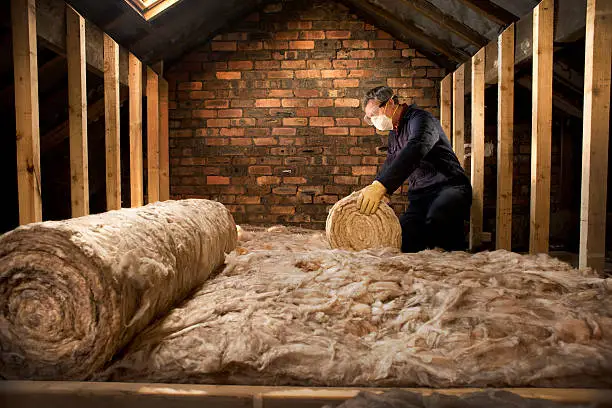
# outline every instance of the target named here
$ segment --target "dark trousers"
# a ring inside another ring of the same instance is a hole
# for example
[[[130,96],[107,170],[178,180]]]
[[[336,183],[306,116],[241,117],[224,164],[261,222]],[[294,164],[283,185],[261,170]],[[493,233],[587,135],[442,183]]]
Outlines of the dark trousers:
[[[465,250],[467,246],[465,235],[464,222],[468,220],[472,201],[472,190],[470,185],[462,185],[458,186],[447,186],[429,194],[423,194],[411,199],[408,209],[400,218],[400,222],[402,229],[402,252],[417,252],[425,249],[438,247],[448,251]]]

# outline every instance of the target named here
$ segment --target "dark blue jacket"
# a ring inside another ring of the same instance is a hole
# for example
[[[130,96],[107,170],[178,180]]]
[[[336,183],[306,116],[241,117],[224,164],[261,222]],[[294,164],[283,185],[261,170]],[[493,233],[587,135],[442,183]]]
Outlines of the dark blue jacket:
[[[389,132],[387,158],[376,179],[386,187],[388,194],[393,194],[407,179],[409,188],[409,198],[415,199],[422,195],[432,193],[447,185],[469,185],[470,183],[453,150],[450,143],[439,122],[430,112],[417,108],[414,104],[407,107],[399,123],[397,132],[393,130]]]

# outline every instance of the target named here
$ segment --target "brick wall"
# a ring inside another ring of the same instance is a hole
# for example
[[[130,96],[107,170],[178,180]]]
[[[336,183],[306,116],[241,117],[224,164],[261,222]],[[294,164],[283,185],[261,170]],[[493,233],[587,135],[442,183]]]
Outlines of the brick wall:
[[[339,199],[372,182],[379,166],[384,160],[386,139],[362,122],[361,98],[368,89],[380,85],[388,85],[394,88],[403,102],[414,103],[438,115],[438,83],[445,73],[422,55],[384,32],[360,20],[345,7],[335,2],[309,1],[290,1],[271,5],[224,32],[185,57],[168,72],[170,83],[171,193],[174,198],[199,197],[218,200],[229,207],[238,223],[263,224],[283,223],[323,228],[329,208]],[[406,199],[396,195],[393,206],[399,212],[405,209]]]

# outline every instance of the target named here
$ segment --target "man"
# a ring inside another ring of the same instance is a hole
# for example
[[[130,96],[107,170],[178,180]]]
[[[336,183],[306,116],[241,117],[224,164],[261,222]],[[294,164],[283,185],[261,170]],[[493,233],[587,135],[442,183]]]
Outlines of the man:
[[[439,122],[428,112],[411,105],[401,104],[390,87],[383,86],[372,89],[365,96],[363,102],[366,123],[374,126],[381,131],[389,131],[387,158],[373,183],[361,191],[357,204],[362,213],[370,215],[376,212],[382,199],[386,194],[391,195],[407,180],[409,189],[408,196],[410,204],[405,214],[399,218],[402,229],[402,252],[416,252],[429,248],[438,247],[448,251],[465,249],[464,222],[469,216],[472,199],[471,185],[451,147],[450,143]]]

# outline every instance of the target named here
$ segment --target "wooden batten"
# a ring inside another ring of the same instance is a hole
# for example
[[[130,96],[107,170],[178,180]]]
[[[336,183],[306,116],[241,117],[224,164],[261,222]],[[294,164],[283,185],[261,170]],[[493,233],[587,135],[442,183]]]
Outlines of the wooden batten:
[[[129,56],[129,113],[130,122],[129,126],[130,144],[130,177],[131,199],[131,207],[143,206],[143,162],[142,129],[142,63],[132,53]]]
[[[160,197],[160,158],[159,111],[159,81],[158,76],[151,68],[147,67],[147,87],[146,91],[147,101],[147,148],[148,190],[147,194],[149,203],[159,201]]]
[[[160,77],[159,84],[159,135],[160,139],[159,144],[159,167],[160,187],[159,200],[162,201],[169,200],[170,196],[170,181],[169,158],[169,92],[168,82],[164,79]]]
[[[551,155],[552,109],[553,50],[553,32],[554,0],[543,0],[533,11],[533,51],[532,123],[531,194],[530,229],[530,253],[547,253],[549,249],[550,201]]]
[[[497,125],[498,147],[497,183],[496,230],[496,249],[511,250],[512,217],[513,155],[514,91],[514,23],[501,34],[498,40],[498,121]]]
[[[36,19],[36,0],[11,0],[11,10],[15,87],[15,101],[18,189],[19,211],[19,224],[25,224],[42,221],[42,210],[40,160],[39,106],[38,95],[38,77]]]
[[[104,36],[104,89],[105,119],[106,173],[106,186],[107,210],[116,210],[121,208],[121,176],[120,153],[120,98],[119,75],[119,46],[111,37],[106,34]]]
[[[588,0],[587,5],[586,28],[584,101],[581,213],[579,261],[579,267],[590,267],[601,272],[604,268],[606,232],[608,151],[609,137],[610,100],[612,34],[612,3],[608,0]]]
[[[89,214],[89,188],[88,165],[87,128],[87,100],[85,34],[85,20],[71,6],[66,6],[66,48],[68,72],[69,122],[70,162],[71,184],[71,195],[72,217],[84,216]]]
[[[464,129],[465,115],[464,107],[465,89],[465,64],[463,64],[453,73],[452,114],[452,145],[455,153],[462,167],[465,168],[465,133]]]
[[[452,75],[448,74],[441,82],[440,91],[440,121],[443,129],[446,135],[450,137],[451,133],[452,114],[451,107],[452,83]]]
[[[469,246],[471,250],[477,250],[481,244],[483,227],[483,208],[484,186],[484,112],[485,109],[484,100],[485,77],[484,79],[485,65],[485,48],[481,48],[472,58],[471,81],[472,94],[471,117],[471,180],[473,192],[473,197],[471,211],[469,242]]]

